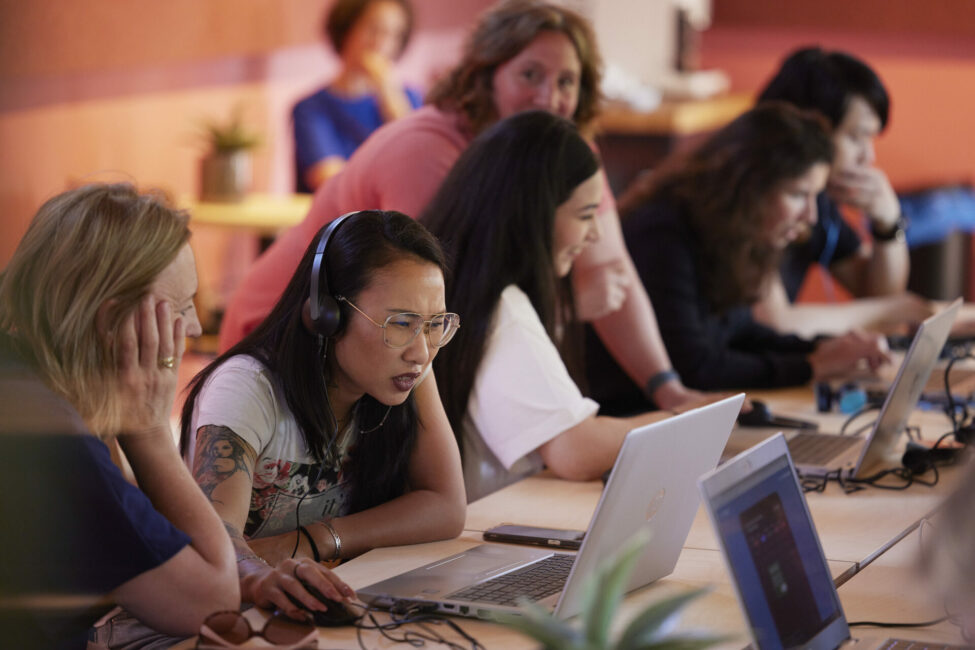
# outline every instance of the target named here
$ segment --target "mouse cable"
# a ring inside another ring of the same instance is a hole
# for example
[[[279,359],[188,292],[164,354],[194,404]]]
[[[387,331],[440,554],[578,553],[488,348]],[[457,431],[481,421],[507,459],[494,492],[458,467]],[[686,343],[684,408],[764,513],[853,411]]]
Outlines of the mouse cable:
[[[445,616],[427,613],[419,608],[413,607],[400,612],[390,611],[391,621],[384,624],[375,618],[375,613],[381,611],[371,606],[366,608],[364,616],[368,618],[371,624],[356,623],[357,642],[363,650],[367,648],[362,637],[362,630],[377,630],[381,636],[394,643],[405,643],[414,647],[422,647],[431,642],[455,650],[484,650],[484,646],[479,641],[464,630],[457,623]],[[439,631],[431,628],[436,625],[446,625],[470,645],[462,645],[443,636]],[[391,630],[397,630],[402,626],[409,624],[415,625],[423,631],[409,630],[403,631],[402,636],[396,636],[390,633]]]

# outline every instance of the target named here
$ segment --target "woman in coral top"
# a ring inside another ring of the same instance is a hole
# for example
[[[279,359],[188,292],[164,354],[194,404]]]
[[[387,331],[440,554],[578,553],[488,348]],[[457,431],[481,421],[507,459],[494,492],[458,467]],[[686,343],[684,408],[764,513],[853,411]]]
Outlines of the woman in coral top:
[[[562,7],[533,0],[514,0],[502,3],[483,15],[468,39],[461,62],[430,92],[429,105],[404,118],[379,129],[356,151],[343,170],[318,191],[306,220],[282,236],[256,263],[228,307],[221,335],[222,350],[239,340],[266,316],[293,272],[303,250],[321,226],[347,212],[363,209],[395,209],[415,217],[422,212],[459,156],[477,134],[500,119],[525,110],[542,109],[574,121],[583,132],[597,114],[599,99],[600,58],[590,26],[582,17]],[[685,387],[673,369],[662,342],[653,310],[625,247],[614,202],[603,174],[604,193],[598,213],[602,237],[577,260],[573,276],[578,318],[591,323],[608,349],[630,377],[657,406],[668,409],[699,396]]]

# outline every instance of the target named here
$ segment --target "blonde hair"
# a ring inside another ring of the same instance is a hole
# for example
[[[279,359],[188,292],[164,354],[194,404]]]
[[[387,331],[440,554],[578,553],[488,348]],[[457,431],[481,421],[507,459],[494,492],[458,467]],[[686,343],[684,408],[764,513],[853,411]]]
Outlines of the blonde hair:
[[[54,196],[40,207],[0,279],[0,328],[12,336],[19,350],[34,361],[45,384],[73,404],[94,434],[105,438],[116,433],[123,405],[119,403],[115,382],[117,362],[115,346],[101,337],[95,322],[100,308],[108,302],[105,325],[113,341],[124,319],[135,311],[159,274],[172,262],[189,239],[188,213],[174,209],[160,192],[141,193],[129,183],[88,185]]]

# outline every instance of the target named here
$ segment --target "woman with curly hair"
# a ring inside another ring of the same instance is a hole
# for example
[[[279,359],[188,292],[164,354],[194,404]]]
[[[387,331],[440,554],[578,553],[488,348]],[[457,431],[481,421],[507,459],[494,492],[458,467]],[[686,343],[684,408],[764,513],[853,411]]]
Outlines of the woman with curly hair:
[[[857,332],[818,342],[780,334],[753,321],[749,308],[760,296],[763,285],[778,267],[784,248],[816,221],[816,198],[826,184],[834,149],[822,119],[784,104],[768,104],[751,110],[722,129],[685,157],[672,160],[659,171],[640,208],[626,219],[623,232],[641,278],[657,310],[661,331],[675,367],[690,387],[708,390],[790,386],[849,373],[863,361],[874,368],[888,360],[882,338]]]

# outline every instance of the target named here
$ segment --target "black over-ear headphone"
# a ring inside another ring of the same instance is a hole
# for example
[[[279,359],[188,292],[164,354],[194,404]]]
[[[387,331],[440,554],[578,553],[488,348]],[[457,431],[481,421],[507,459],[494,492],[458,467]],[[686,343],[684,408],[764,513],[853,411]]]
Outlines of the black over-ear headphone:
[[[319,237],[312,265],[310,293],[303,309],[303,320],[307,328],[313,333],[325,338],[333,336],[340,330],[342,323],[342,312],[338,303],[332,295],[328,283],[325,258],[329,242],[344,222],[360,212],[352,212],[343,215],[332,221]]]

